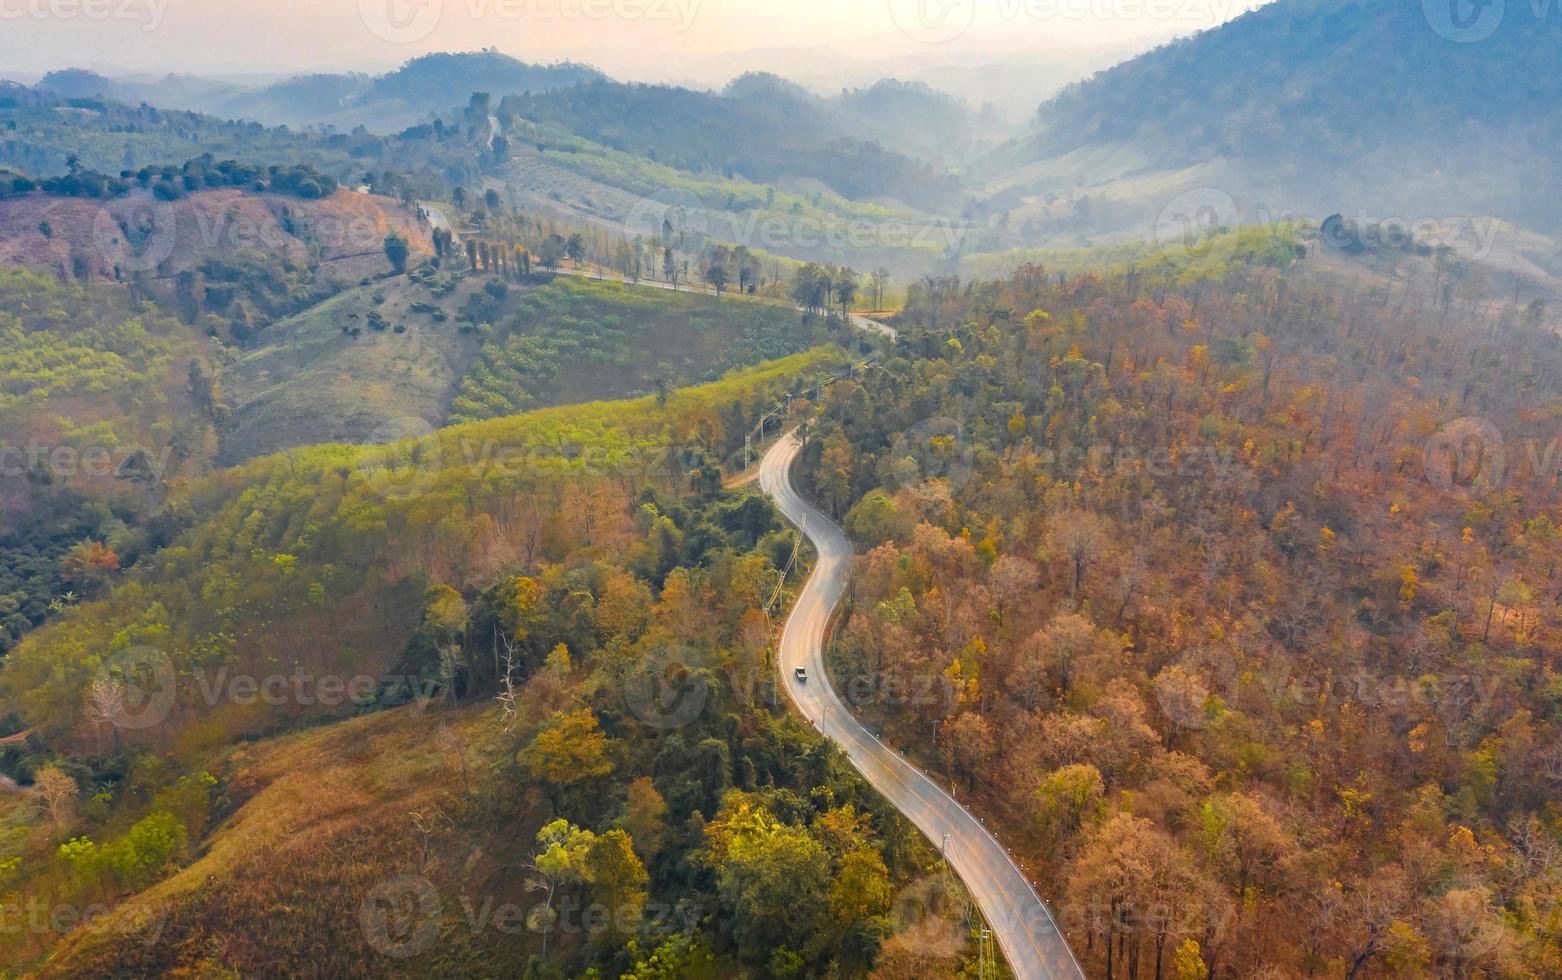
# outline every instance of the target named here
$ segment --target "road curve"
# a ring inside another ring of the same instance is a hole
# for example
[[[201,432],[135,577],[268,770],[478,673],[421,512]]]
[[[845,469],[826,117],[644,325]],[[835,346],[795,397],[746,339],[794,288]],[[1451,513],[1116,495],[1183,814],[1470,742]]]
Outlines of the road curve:
[[[793,431],[784,436],[762,459],[759,482],[789,521],[799,526],[818,552],[818,560],[784,627],[778,659],[782,683],[798,710],[842,749],[864,777],[943,852],[982,911],[1018,980],[1059,980],[1084,976],[1045,904],[1003,848],[983,826],[940,787],[858,723],[829,684],[822,657],[823,641],[832,611],[845,588],[854,551],[841,529],[803,499],[790,482],[790,469],[802,446]],[[805,667],[810,679],[801,684],[794,675],[797,667]]]

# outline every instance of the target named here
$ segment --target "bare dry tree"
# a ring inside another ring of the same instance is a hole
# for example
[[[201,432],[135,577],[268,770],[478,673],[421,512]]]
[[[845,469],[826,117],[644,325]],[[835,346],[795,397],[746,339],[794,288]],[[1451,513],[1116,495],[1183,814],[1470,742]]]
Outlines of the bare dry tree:
[[[439,808],[435,807],[431,813],[425,813],[420,810],[411,812],[409,816],[418,840],[420,859],[418,874],[426,873],[433,861],[432,851],[434,837],[443,828],[454,829],[454,821]]]
[[[1099,521],[1093,514],[1083,511],[1065,511],[1054,514],[1048,523],[1049,533],[1053,546],[1068,559],[1070,567],[1070,602],[1076,601],[1087,571],[1106,547],[1106,538]]]
[[[74,815],[78,792],[78,786],[74,779],[57,766],[51,763],[40,768],[36,774],[34,784],[43,801],[53,827],[58,830],[64,828]]]
[[[110,731],[115,748],[119,746],[119,727],[125,715],[127,694],[123,684],[111,678],[98,678],[89,686],[84,709],[88,720],[97,727],[105,727]]]
[[[515,646],[508,636],[502,636],[504,651],[501,677],[502,691],[495,697],[501,704],[506,731],[512,728],[517,716],[517,694],[514,682],[517,658]]]
[[[458,672],[462,664],[461,649],[459,645],[453,642],[445,642],[438,647],[439,679],[446,699],[452,703],[456,702],[455,684]]]

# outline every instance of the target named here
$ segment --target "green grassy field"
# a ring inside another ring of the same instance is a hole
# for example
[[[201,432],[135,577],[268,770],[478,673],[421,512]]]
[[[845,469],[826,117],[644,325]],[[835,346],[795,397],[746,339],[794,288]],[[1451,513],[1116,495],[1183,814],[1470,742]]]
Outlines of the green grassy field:
[[[448,422],[477,421],[550,405],[634,396],[715,379],[728,370],[805,349],[824,339],[823,327],[802,323],[794,309],[735,297],[717,298],[562,277],[544,284],[502,283],[490,277],[444,273],[428,277],[404,277],[354,289],[268,329],[263,347],[245,353],[224,371],[224,389],[231,412],[224,427],[222,459],[230,463],[286,447],[331,442],[376,441],[440,427]]]

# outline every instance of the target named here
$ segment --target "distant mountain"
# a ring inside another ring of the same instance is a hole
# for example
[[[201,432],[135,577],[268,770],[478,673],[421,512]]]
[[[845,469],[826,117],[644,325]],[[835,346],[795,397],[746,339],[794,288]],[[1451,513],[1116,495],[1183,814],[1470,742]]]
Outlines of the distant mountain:
[[[832,103],[842,118],[884,143],[940,162],[956,162],[963,151],[970,147],[977,132],[977,117],[964,101],[922,83],[885,79],[867,87],[844,92]]]
[[[847,94],[839,102],[821,98],[772,74],[752,73],[738,77],[719,93],[659,85],[628,84],[602,80],[504,100],[500,112],[534,123],[554,124],[603,145],[692,172],[714,172],[770,183],[813,179],[852,199],[893,198],[925,209],[946,206],[958,195],[959,184],[934,157],[931,134],[940,133],[952,141],[968,127],[958,118],[965,111],[960,103],[920,87],[907,88],[899,97],[902,114],[906,103],[936,104],[939,112],[927,111],[922,131],[905,140],[889,114],[868,124],[863,117],[876,104],[897,101],[893,91]]]
[[[252,86],[187,76],[112,78],[78,68],[49,73],[35,89],[64,99],[102,99],[198,112],[226,120],[252,120],[271,125],[332,127],[344,133],[360,126],[381,136],[404,132],[467,103],[474,92],[488,93],[488,104],[504,117],[554,125],[600,144],[693,172],[717,172],[806,191],[813,181],[852,199],[897,201],[933,211],[957,203],[961,185],[948,171],[995,142],[1001,124],[972,110],[965,102],[921,83],[886,80],[826,98],[773,74],[750,72],[717,91],[615,82],[592,67],[576,63],[533,65],[490,51],[429,54],[386,74],[305,74]],[[482,120],[465,120],[481,130]]]
[[[1034,134],[999,157],[1022,184],[1044,179],[1059,187],[1070,168],[1112,159],[1123,163],[1117,177],[1142,179],[1147,174],[1202,167],[1205,180],[1270,204],[1373,209],[1414,219],[1419,215],[1491,214],[1553,229],[1562,226],[1562,192],[1557,149],[1562,129],[1562,17],[1523,3],[1467,4],[1453,0],[1279,0],[1221,26],[1156,49],[1065,90],[1040,108]]]
[[[102,97],[133,105],[143,102],[160,107],[202,112],[226,118],[250,119],[271,125],[330,125],[346,130],[361,125],[376,133],[393,133],[466,100],[473,91],[487,91],[497,100],[506,94],[551,90],[605,77],[594,68],[579,64],[531,65],[492,51],[432,54],[417,58],[384,75],[325,73],[299,75],[257,87],[173,74],[157,80],[109,78],[80,68],[52,72],[40,81],[37,88],[67,98]]]
[[[496,101],[504,95],[534,91],[539,92],[572,86],[582,82],[602,80],[607,77],[591,66],[568,62],[551,65],[531,65],[493,51],[463,53],[435,53],[409,61],[397,70],[374,79],[361,103],[395,100],[441,112],[453,104],[464,102],[471,92],[489,92]]]
[[[208,111],[229,118],[247,118],[277,125],[303,125],[333,118],[350,109],[370,88],[371,78],[360,74],[309,74],[289,78],[255,89],[240,91],[214,102]]]
[[[119,99],[119,84],[95,72],[83,69],[70,68],[47,73],[37,84],[38,88],[63,98],[82,98],[98,96]]]
[[[1150,45],[1119,44],[1105,47],[1082,49],[1061,46],[952,63],[916,64],[898,60],[881,64],[882,75],[919,81],[981,107],[990,107],[1005,124],[1033,119],[1039,105],[1068,85],[1138,54]]]

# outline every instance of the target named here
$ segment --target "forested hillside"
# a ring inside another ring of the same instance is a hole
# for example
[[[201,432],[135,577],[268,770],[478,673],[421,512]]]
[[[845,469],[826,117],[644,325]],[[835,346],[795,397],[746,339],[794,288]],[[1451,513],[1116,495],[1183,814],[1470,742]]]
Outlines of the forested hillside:
[[[61,930],[37,929],[3,951],[6,968],[37,966],[48,976],[172,971],[355,975],[457,975],[495,967],[536,976],[577,976],[589,966],[612,976],[863,975],[888,937],[909,927],[945,939],[883,954],[952,974],[966,953],[960,901],[926,847],[775,702],[765,658],[777,585],[797,582],[794,537],[753,493],[723,494],[719,465],[776,397],[840,363],[822,350],[658,400],[576,407],[462,427],[402,447],[326,447],[256,461],[192,484],[184,498],[194,526],[104,595],[32,635],[7,657],[0,696],[36,733],[33,743],[5,746],[9,768],[48,788],[48,807],[6,795],[0,889],[50,902],[113,907],[42,960]],[[293,694],[255,698],[230,680],[284,677]],[[459,910],[486,902],[502,911],[473,925]],[[301,725],[315,730],[281,739],[245,742]]]
[[[367,147],[378,144],[377,138],[367,135],[322,139],[313,134],[264,127],[256,123],[226,121],[197,113],[164,109],[145,104],[134,107],[99,98],[62,98],[46,92],[15,86],[0,87],[0,163],[39,178],[66,173],[72,164],[115,177],[123,170],[177,163],[209,153],[218,159],[235,158],[262,165],[294,165],[302,163],[330,168],[361,157]]]
[[[1143,155],[1139,173],[1201,167],[1218,187],[1274,208],[1390,209],[1419,215],[1494,214],[1554,234],[1562,225],[1554,149],[1562,124],[1557,108],[1562,87],[1554,68],[1562,48],[1562,20],[1544,4],[1468,4],[1470,24],[1448,12],[1461,7],[1406,0],[1277,0],[1220,27],[1181,39],[1071,87],[1039,108],[1036,132],[1008,162],[1015,166],[1087,150],[1075,165],[1108,164],[1108,149],[1125,146]]]
[[[602,80],[547,92],[510,96],[500,102],[502,111],[529,122],[555,124],[598,143],[694,173],[710,171],[763,183],[814,179],[850,199],[885,197],[933,210],[953,204],[959,183],[945,172],[859,135],[862,127],[849,116],[837,115],[830,104],[772,75],[746,75],[732,82],[722,93],[702,93],[671,86],[631,85]],[[964,107],[915,89],[907,93],[958,117]],[[950,125],[936,113],[927,113],[926,126]],[[870,99],[860,96],[847,104],[859,108]],[[873,132],[888,135],[887,128],[874,125]]]
[[[805,469],[816,500],[839,515],[861,550],[835,656],[836,682],[864,714],[962,788],[1049,889],[1080,959],[1095,976],[1553,976],[1562,970],[1558,838],[1559,710],[1555,427],[1562,341],[1520,320],[1463,322],[1459,311],[1390,311],[1379,296],[1320,293],[1264,270],[1229,273],[1224,288],[1185,295],[1137,279],[1057,279],[1031,266],[1002,282],[927,281],[915,288],[901,320],[899,353],[857,384],[837,384],[809,439]]]
[[[201,401],[201,381],[211,377],[210,349],[174,317],[151,305],[132,301],[128,293],[89,289],[14,268],[0,270],[0,533],[0,654],[66,602],[97,593],[121,566],[162,543],[169,526],[138,527],[163,507],[164,486],[203,470],[217,450],[210,402]]]
[[[91,181],[77,181],[90,189],[74,195],[33,192],[0,200],[0,261],[70,278],[139,284],[144,291],[182,292],[191,313],[224,313],[226,332],[245,338],[279,313],[288,313],[360,279],[390,270],[382,246],[391,233],[407,241],[411,259],[433,253],[429,235],[412,210],[394,199],[350,192],[308,170],[292,188],[282,183],[289,173],[260,174],[240,186],[202,183],[199,162],[149,171],[147,181],[112,182],[119,193],[93,194]],[[199,283],[181,282],[180,277],[199,276]]]
[[[162,24],[161,0],[144,21],[88,3],[0,13],[22,83],[0,80],[0,977],[511,977],[534,980],[972,980],[1041,974],[1134,980],[1562,980],[1562,13],[1541,0],[1270,0],[1211,6],[883,3],[870,10],[718,0],[701,15],[563,3],[399,1],[386,15],[346,0],[288,19],[265,5]],[[1014,106],[1039,77],[1051,95],[1025,124],[910,78],[946,79]],[[1059,77],[1115,52],[1146,52],[1059,92]],[[141,76],[64,65],[159,65]],[[762,69],[806,70],[810,88]]]
[[[824,101],[769,76],[750,76],[724,96],[675,88],[587,82],[549,95],[523,92],[518,96],[453,88],[439,110],[422,113],[388,136],[366,131],[300,130],[143,106],[133,108],[97,97],[65,98],[16,85],[0,89],[0,168],[0,197],[34,193],[45,181],[76,196],[113,199],[140,189],[170,198],[207,186],[207,174],[225,167],[257,171],[269,189],[272,168],[291,178],[282,189],[305,200],[311,186],[360,189],[401,201],[410,213],[418,200],[449,202],[477,217],[497,207],[518,209],[633,239],[658,235],[664,218],[675,218],[696,254],[709,238],[765,257],[889,266],[908,275],[925,271],[944,251],[962,246],[963,225],[940,216],[958,203],[959,183],[942,163],[924,163],[919,156],[959,155],[954,142],[965,107],[919,87],[887,84]],[[896,116],[924,118],[913,139],[893,140]]]

